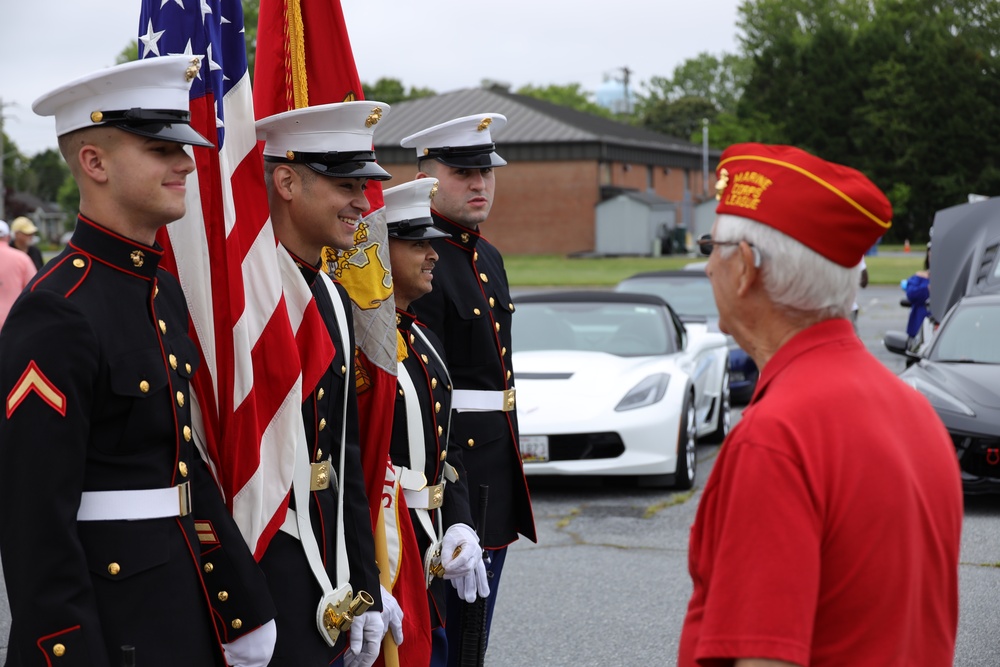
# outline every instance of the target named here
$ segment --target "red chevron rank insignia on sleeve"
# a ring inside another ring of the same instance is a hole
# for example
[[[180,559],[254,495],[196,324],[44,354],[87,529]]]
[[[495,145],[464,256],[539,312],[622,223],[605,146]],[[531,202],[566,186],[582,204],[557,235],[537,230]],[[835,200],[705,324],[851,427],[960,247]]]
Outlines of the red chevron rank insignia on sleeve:
[[[62,416],[66,416],[66,399],[64,394],[41,372],[36,363],[32,360],[8,396],[6,402],[6,412],[7,418],[11,417],[19,405],[33,392]]]

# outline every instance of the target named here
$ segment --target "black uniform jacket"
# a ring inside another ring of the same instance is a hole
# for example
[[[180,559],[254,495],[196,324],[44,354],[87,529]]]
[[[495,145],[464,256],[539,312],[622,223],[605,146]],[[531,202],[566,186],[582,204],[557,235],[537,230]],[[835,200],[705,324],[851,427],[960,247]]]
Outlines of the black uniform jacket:
[[[407,348],[408,355],[398,373],[409,372],[421,407],[423,441],[419,444],[424,450],[425,462],[423,471],[429,485],[441,484],[443,478],[444,454],[447,462],[455,468],[458,474],[458,482],[446,482],[443,504],[441,508],[444,530],[456,523],[474,526],[469,503],[469,493],[461,448],[447,445],[444,440],[448,431],[448,417],[451,412],[451,388],[446,371],[441,362],[445,360],[443,349],[436,335],[417,321],[414,314],[397,309],[397,328]],[[405,394],[400,386],[395,403],[390,456],[394,465],[411,468],[411,462]],[[428,590],[432,627],[443,626],[445,613],[445,581],[436,577]],[[414,510],[410,511],[420,553],[415,556],[422,561],[431,541]],[[411,330],[419,328],[438,354]],[[429,510],[431,524],[436,528],[438,510]]]
[[[412,308],[420,321],[437,334],[447,354],[449,369],[455,389],[502,391],[514,387],[511,359],[511,322],[514,309],[502,258],[498,250],[478,233],[433,213],[434,225],[453,236],[431,241],[439,257],[434,272],[434,290],[413,303]],[[530,498],[519,455],[516,410],[505,412],[455,412],[452,421],[452,439],[461,448],[468,479],[472,516],[478,518],[478,489],[481,484],[489,485],[485,546],[491,548],[506,546],[517,539],[517,532],[536,542]]]
[[[133,242],[81,217],[68,247],[36,276],[15,304],[0,334],[0,393],[5,403],[0,415],[0,547],[12,618],[7,665],[121,665],[121,646],[134,644],[139,665],[222,665],[218,640],[229,642],[273,618],[274,610],[264,579],[226,507],[213,478],[192,442],[189,383],[200,357],[188,334],[188,312],[176,279],[158,266],[162,250]],[[82,492],[167,488],[187,482],[191,483],[192,513],[182,517],[129,520],[76,521]]]
[[[352,320],[350,301],[345,289],[336,283],[336,293],[330,293],[315,267],[292,255],[311,289],[336,351],[334,359],[312,392],[304,396],[302,409],[310,462],[332,458],[334,470],[339,471],[340,444],[344,415],[345,377],[350,378],[347,408],[344,503],[345,538],[353,592],[367,591],[375,600],[374,610],[381,610],[379,573],[375,557],[373,533],[360,458],[356,388],[354,381],[354,332],[349,329],[350,347],[344,350],[332,299],[340,299],[344,306],[350,329]],[[261,567],[267,576],[278,611],[277,643],[271,665],[302,667],[328,664],[346,648],[347,633],[342,633],[335,647],[331,648],[323,641],[316,628],[315,616],[322,593],[310,569],[299,540],[279,530],[261,560]],[[332,585],[337,588],[336,553],[337,487],[332,483],[327,489],[310,493],[310,520]],[[291,508],[296,510],[293,491]]]

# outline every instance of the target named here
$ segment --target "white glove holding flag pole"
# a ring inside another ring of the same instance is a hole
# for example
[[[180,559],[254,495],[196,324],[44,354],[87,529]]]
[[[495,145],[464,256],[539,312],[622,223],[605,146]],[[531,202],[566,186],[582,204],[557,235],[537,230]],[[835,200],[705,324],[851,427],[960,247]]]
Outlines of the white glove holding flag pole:
[[[350,629],[350,643],[349,648],[344,655],[344,667],[371,667],[375,661],[380,651],[382,639],[385,633],[385,629],[382,619],[382,612],[376,611],[367,611],[354,619]]]
[[[381,589],[383,609],[381,613],[383,624],[385,629],[391,631],[394,643],[398,646],[403,643],[403,632],[402,628],[403,612],[398,602],[383,585]]]
[[[475,602],[477,595],[484,598],[489,596],[490,591],[481,549],[478,538],[473,530],[465,524],[455,524],[448,528],[443,538],[441,563],[445,570],[444,578],[451,581],[459,597],[469,603]]]
[[[222,644],[227,664],[233,667],[266,667],[270,662],[273,652],[276,639],[276,622],[272,620],[232,642]]]

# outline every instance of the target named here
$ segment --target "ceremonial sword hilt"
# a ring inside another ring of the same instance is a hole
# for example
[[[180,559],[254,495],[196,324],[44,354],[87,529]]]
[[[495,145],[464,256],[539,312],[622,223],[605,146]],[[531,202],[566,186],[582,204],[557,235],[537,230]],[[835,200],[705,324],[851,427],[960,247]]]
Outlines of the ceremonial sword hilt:
[[[430,573],[434,576],[439,578],[443,578],[445,574],[445,569],[440,559],[440,548],[435,554],[437,560],[433,562],[429,568]],[[462,550],[462,546],[458,545],[455,549],[452,555],[453,560],[461,554]]]
[[[348,608],[342,612],[338,612],[333,605],[328,604],[324,614],[324,624],[328,633],[335,639],[340,633],[348,630],[356,617],[364,613],[374,604],[374,600],[370,594],[362,590],[357,595],[350,604]]]

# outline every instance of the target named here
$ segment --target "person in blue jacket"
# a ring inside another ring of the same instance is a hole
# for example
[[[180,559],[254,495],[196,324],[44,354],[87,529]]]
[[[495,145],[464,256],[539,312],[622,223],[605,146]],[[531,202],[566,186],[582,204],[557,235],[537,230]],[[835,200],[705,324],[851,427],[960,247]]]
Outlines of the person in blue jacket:
[[[901,281],[901,287],[906,294],[906,299],[910,304],[910,312],[906,330],[908,335],[910,348],[915,350],[924,342],[921,332],[924,321],[930,315],[929,306],[929,300],[930,296],[929,287],[930,278],[929,273],[929,267],[931,244],[928,242],[924,265],[924,269],[918,271],[913,275]]]

